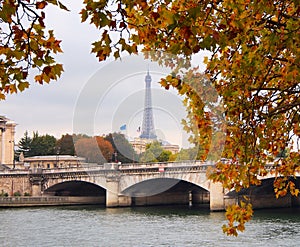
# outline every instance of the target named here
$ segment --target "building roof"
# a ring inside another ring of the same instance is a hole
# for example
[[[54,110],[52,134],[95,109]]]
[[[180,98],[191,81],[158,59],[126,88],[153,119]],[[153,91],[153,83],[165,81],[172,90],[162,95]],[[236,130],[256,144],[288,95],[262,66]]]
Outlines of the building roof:
[[[0,115],[0,127],[4,128],[4,130],[6,125],[11,125],[16,126],[16,123],[13,121],[9,119],[4,116]]]
[[[24,158],[25,163],[26,162],[35,161],[57,161],[55,160],[64,161],[83,161],[87,160],[83,157],[79,157],[70,155],[47,155],[45,156],[36,156],[28,157]]]

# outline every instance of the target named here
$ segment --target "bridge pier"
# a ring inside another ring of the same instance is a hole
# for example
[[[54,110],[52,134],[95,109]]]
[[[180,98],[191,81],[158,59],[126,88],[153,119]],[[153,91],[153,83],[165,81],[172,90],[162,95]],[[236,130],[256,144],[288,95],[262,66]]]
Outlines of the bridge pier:
[[[210,210],[213,211],[221,211],[225,210],[224,193],[224,189],[221,183],[212,183],[214,182],[210,183]]]
[[[122,195],[120,195],[110,190],[107,190],[106,193],[106,207],[122,207],[131,206],[132,201],[130,197]]]
[[[118,193],[119,191],[119,178],[114,176],[109,176],[111,177],[107,177],[106,181],[107,185],[106,192],[106,206],[109,207],[118,207],[119,205]]]
[[[35,182],[37,183],[33,183],[32,186],[32,196],[41,196],[41,188],[42,186],[40,182]]]
[[[35,175],[31,175],[30,179],[32,196],[41,196],[42,192],[42,190],[43,178],[41,174],[33,174]]]
[[[120,207],[124,207],[128,206],[127,207],[132,205],[132,201],[131,197],[126,196],[122,195],[119,195],[118,199],[119,201],[119,205]]]
[[[131,197],[125,196],[120,194],[119,191],[119,182],[120,178],[116,176],[110,176],[112,177],[107,177],[106,182],[107,187],[106,188],[106,207],[117,207],[131,206]]]

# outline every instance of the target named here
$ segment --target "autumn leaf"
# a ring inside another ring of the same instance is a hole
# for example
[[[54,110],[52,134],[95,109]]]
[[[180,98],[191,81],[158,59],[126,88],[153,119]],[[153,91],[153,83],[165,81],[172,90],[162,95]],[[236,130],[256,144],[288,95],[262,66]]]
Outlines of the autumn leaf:
[[[39,9],[44,9],[47,4],[47,2],[46,1],[42,1],[40,2],[36,2],[36,8]]]

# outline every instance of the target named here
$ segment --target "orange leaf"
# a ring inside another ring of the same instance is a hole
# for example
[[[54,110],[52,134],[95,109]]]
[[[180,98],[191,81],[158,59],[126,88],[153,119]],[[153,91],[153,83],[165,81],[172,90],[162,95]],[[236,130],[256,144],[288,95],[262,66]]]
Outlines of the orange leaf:
[[[40,1],[42,2],[37,2],[36,4],[36,8],[39,9],[44,9],[47,4],[47,2],[45,1]]]

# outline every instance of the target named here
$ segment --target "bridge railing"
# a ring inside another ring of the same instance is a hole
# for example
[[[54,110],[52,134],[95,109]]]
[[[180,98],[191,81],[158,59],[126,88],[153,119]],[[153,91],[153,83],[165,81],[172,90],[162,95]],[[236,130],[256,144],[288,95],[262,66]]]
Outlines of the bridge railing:
[[[60,168],[62,167],[50,168],[31,168],[22,170],[14,169],[0,171],[0,174],[9,175],[19,175],[42,174],[57,173],[78,172],[83,171],[87,172],[92,171],[117,171],[134,170],[147,169],[172,168],[178,168],[183,167],[181,168],[194,167],[200,167],[212,166],[213,164],[208,162],[204,162],[197,160],[184,160],[186,161],[168,162],[142,163],[128,163],[124,164],[118,163],[107,163],[103,165],[92,164],[86,163],[79,166],[73,167],[66,167]]]
[[[0,171],[0,175],[5,176],[12,176],[19,175],[23,176],[28,175],[48,174],[78,172],[111,172],[120,172],[124,173],[141,172],[156,172],[182,170],[188,169],[195,170],[201,170],[205,171],[209,166],[213,166],[216,164],[213,162],[204,162],[197,160],[184,160],[186,161],[168,162],[142,163],[129,163],[124,164],[118,163],[107,163],[103,165],[100,165],[88,163],[80,164],[80,166],[76,167],[55,168],[51,169],[39,168],[35,168],[20,170],[22,169],[13,169]],[[271,174],[276,168],[273,163],[265,165],[266,170]]]
[[[190,167],[198,167],[203,166],[201,167],[211,166],[214,164],[209,162],[204,162],[197,160],[191,160],[193,161],[188,160],[187,161],[167,162],[144,163],[138,163],[122,164],[118,166],[118,169],[121,170],[143,169],[160,168],[171,168]]]
[[[95,166],[93,165],[91,166],[83,166],[75,167],[61,168],[43,169],[43,173],[55,173],[72,172],[82,171],[97,170],[103,170],[103,166],[97,165],[99,166]]]
[[[17,175],[27,175],[31,172],[28,170],[20,170],[16,169],[14,170],[4,170],[0,171],[0,176],[1,174],[4,175],[8,175],[12,174]]]

